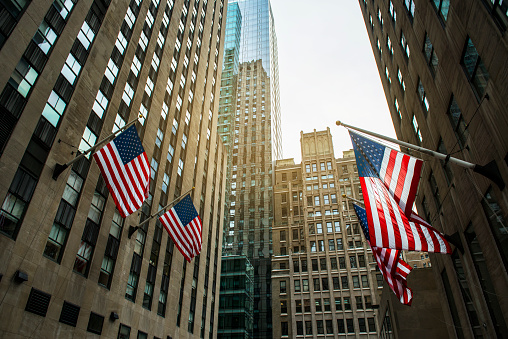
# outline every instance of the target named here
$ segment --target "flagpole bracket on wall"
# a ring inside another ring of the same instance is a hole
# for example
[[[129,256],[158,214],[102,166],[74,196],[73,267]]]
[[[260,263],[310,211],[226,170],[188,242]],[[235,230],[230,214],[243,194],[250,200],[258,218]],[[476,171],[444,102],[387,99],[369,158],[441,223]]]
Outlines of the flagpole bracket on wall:
[[[61,164],[57,163],[55,166],[52,176],[53,179],[56,180],[57,180],[60,174],[68,168],[68,164]]]
[[[132,235],[141,227],[137,226],[132,226],[132,224],[129,228],[128,234],[128,238],[131,239]]]

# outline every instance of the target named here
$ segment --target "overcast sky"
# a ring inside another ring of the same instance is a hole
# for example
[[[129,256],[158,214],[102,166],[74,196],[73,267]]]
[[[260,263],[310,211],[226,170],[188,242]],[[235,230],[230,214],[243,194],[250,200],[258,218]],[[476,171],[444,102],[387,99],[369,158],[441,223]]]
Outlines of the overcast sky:
[[[330,128],[334,143],[335,157],[342,157],[342,151],[353,148],[346,129],[335,125],[336,120],[393,137],[395,133],[361,12],[358,0],[317,0],[313,1],[293,0],[271,0],[278,43],[278,51],[283,151],[284,158],[295,158],[296,163],[301,162],[300,131],[309,132]]]

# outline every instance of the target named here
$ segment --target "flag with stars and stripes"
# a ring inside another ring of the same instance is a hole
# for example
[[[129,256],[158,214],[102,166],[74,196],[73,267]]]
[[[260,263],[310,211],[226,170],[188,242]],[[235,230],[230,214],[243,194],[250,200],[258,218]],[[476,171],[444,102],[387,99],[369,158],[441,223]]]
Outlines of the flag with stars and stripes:
[[[143,148],[136,129],[133,125],[120,134],[93,155],[99,167],[103,177],[118,209],[120,214],[124,218],[139,209],[148,196],[149,190],[150,168],[147,156]]]
[[[451,254],[451,248],[443,235],[414,213],[412,209],[416,196],[423,161],[392,149],[349,130],[355,154],[366,211],[371,245],[375,247],[403,250],[445,253]]]
[[[201,237],[202,233],[202,225],[201,221],[189,194],[172,208],[162,215],[159,219],[171,237],[175,245],[189,263],[193,257],[194,257],[200,253],[202,246],[202,241]]]
[[[412,299],[412,291],[407,286],[407,276],[412,269],[407,263],[400,258],[401,252],[400,250],[381,248],[371,246],[373,255],[386,282],[402,304],[411,305]],[[353,204],[356,213],[360,222],[361,227],[369,244],[369,230],[367,222],[366,210],[355,204]]]

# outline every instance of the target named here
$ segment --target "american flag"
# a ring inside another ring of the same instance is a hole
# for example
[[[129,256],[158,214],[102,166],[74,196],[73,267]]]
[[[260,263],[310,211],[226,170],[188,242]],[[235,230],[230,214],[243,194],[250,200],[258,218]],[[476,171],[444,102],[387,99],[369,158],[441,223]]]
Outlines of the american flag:
[[[350,131],[349,132],[353,143],[367,216],[371,245],[375,247],[405,250],[444,253],[451,253],[451,248],[443,235],[432,227],[412,211],[416,195],[422,164],[422,160],[406,155]]]
[[[202,241],[201,237],[202,233],[202,225],[201,220],[192,202],[190,195],[187,195],[186,197],[159,218],[160,221],[168,232],[176,246],[188,262],[194,257],[200,253],[202,246]]]
[[[385,280],[402,304],[411,305],[412,299],[412,290],[407,287],[407,276],[412,269],[407,263],[400,258],[401,251],[392,249],[380,248],[371,246],[372,251],[375,259]],[[366,238],[369,243],[369,229],[367,223],[367,215],[365,209],[353,204],[355,210]]]
[[[93,155],[98,165],[109,190],[123,219],[140,208],[144,201],[148,196],[149,188],[150,168],[147,156],[144,150],[134,125],[127,129]]]

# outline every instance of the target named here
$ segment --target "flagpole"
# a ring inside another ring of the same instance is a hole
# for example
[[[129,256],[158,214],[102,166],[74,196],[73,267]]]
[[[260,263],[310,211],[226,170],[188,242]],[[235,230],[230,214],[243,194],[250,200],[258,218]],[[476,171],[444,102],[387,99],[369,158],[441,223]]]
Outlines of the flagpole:
[[[505,185],[495,161],[493,160],[484,166],[472,163],[444,154],[437,152],[415,145],[376,133],[343,123],[340,121],[336,121],[336,126],[343,126],[348,129],[350,129],[364,133],[402,146],[409,148],[445,161],[446,162],[451,162],[459,166],[470,169],[484,176],[492,181],[498,186],[500,190],[504,189]]]
[[[135,226],[130,225],[132,226],[129,227],[128,238],[130,239],[133,234],[134,233],[146,223],[153,219],[155,216],[159,216],[159,214],[163,211],[165,212],[166,209],[173,204],[178,201],[183,197],[190,193],[196,187],[192,187],[192,188],[172,201],[170,203],[163,207],[157,212],[151,215],[146,219],[142,222]]]
[[[343,198],[351,200],[357,203],[359,203],[363,205],[365,205],[363,201],[358,200],[352,197],[348,196],[345,194],[342,195]]]
[[[57,180],[58,176],[66,169],[73,164],[78,161],[89,153],[94,154],[97,148],[101,147],[105,143],[110,141],[119,134],[134,124],[138,119],[136,118],[124,126],[100,141],[97,144],[80,154],[72,160],[64,164],[56,163],[52,176],[54,180]]]

